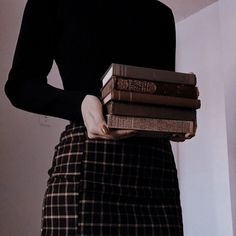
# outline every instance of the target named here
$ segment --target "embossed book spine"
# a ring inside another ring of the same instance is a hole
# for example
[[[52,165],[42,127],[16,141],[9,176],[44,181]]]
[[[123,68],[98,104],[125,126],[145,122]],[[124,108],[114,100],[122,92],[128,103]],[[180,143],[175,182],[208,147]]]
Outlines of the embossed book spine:
[[[123,77],[113,76],[112,77],[108,82],[101,90],[102,98],[103,98],[109,94],[113,89],[124,91],[134,92],[138,93],[153,94],[166,96],[181,97],[196,99],[199,95],[199,92],[198,87],[189,85],[179,84],[174,84],[154,81],[142,80],[132,79]]]
[[[107,120],[107,124],[109,128],[124,129],[131,129],[139,131],[152,131],[167,133],[173,133],[185,134],[186,136],[190,136],[195,134],[196,128],[196,121],[186,121],[178,120],[158,119],[152,118],[136,117],[120,116],[107,114],[106,116]]]
[[[151,94],[139,93],[135,92],[123,91],[114,89],[104,97],[105,98],[101,97],[103,104],[105,104],[111,101],[116,101],[132,103],[149,104],[157,105],[170,106],[187,108],[198,109],[200,108],[201,104],[199,99],[182,98],[180,97],[166,96]]]
[[[170,71],[156,69],[154,68],[140,67],[136,66],[113,63],[112,63],[108,69],[101,78],[103,86],[110,80],[113,75],[123,77],[133,78],[140,79],[147,79],[151,81],[155,81],[173,83],[178,83],[192,85],[196,85],[196,78],[195,74],[191,73],[186,73]]]

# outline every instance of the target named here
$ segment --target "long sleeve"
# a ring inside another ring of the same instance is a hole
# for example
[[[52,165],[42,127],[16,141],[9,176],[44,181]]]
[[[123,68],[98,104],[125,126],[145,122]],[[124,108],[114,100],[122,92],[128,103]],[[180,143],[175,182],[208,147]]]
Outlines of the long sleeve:
[[[47,76],[51,69],[54,57],[54,50],[55,36],[57,1],[49,0],[28,0],[24,13],[20,32],[16,48],[12,67],[9,74],[8,80],[5,86],[5,92],[12,104],[16,107],[31,112],[53,116],[73,121],[82,120],[81,109],[80,110],[81,104],[86,92],[74,91],[66,91],[53,87],[47,83]]]
[[[94,1],[62,0],[28,0],[25,10],[11,70],[5,87],[5,91],[12,104],[18,108],[32,112],[61,118],[72,121],[82,122],[81,103],[87,94],[94,95],[100,98],[101,78],[111,63],[126,64],[170,70],[175,70],[175,27],[173,15],[170,9],[160,2],[155,0],[147,1],[142,0],[133,2],[124,0],[120,1],[116,0],[109,1],[105,0]],[[64,89],[60,89],[53,87],[47,83],[47,77],[51,69],[54,59],[58,66]]]

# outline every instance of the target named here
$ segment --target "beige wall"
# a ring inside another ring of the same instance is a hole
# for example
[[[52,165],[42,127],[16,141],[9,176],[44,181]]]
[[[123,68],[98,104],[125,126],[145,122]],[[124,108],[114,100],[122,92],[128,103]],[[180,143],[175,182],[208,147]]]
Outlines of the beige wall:
[[[185,20],[178,23],[177,28],[178,41],[177,44],[178,51],[177,56],[177,70],[192,71],[196,73],[198,77],[198,84],[200,91],[200,98],[202,102],[202,106],[198,113],[198,129],[196,138],[188,142],[179,145],[179,170],[181,193],[184,214],[185,232],[186,236],[221,236],[223,235],[232,236],[235,223],[232,218],[235,214],[235,167],[236,169],[235,156],[236,152],[235,147],[235,128],[234,115],[236,110],[235,101],[235,74],[236,30],[235,32],[236,12],[235,1],[227,0],[222,0],[193,15]]]
[[[220,0],[219,2],[221,34],[222,50],[222,56],[221,65],[223,74],[222,79],[224,82],[224,86],[226,106],[227,137],[229,164],[230,178],[231,200],[233,219],[233,223],[234,235],[236,235],[236,177],[236,123],[235,119],[236,115],[236,42],[236,1],[232,0]]]
[[[0,5],[0,99],[0,192],[0,236],[33,236],[40,235],[40,220],[43,195],[46,187],[47,175],[47,171],[51,163],[54,147],[58,141],[59,135],[66,121],[50,118],[50,126],[41,126],[39,120],[39,116],[16,109],[12,107],[5,95],[3,90],[11,64],[22,16],[26,0],[1,0]],[[58,75],[54,67],[50,77],[50,83],[61,86],[58,80]]]

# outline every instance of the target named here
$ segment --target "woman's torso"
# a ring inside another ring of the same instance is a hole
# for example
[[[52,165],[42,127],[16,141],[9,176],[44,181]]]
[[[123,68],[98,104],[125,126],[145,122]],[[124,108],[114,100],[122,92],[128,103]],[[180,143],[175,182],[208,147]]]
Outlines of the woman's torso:
[[[161,69],[174,70],[175,58],[175,34],[170,10],[160,2],[153,0],[144,1],[140,0],[136,1],[116,1],[101,0],[91,1],[80,1],[74,0],[68,1],[62,0],[57,3],[57,9],[55,21],[54,56],[61,75],[65,90],[81,90],[93,93],[101,88],[100,79],[111,63],[118,63],[150,67]]]

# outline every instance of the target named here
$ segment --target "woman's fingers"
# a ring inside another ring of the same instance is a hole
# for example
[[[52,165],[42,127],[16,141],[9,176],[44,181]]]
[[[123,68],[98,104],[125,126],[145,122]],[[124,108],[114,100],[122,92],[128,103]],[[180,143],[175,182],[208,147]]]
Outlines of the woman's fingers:
[[[100,100],[95,96],[91,95],[86,95],[81,105],[81,109],[84,122],[85,125],[87,130],[87,136],[92,139],[96,138],[109,139],[118,139],[125,138],[133,136],[138,132],[134,130],[109,129],[108,127],[105,120],[103,115],[102,104]]]
[[[109,133],[104,134],[100,135],[102,134],[90,133],[88,133],[88,137],[92,139],[102,139],[115,140],[122,139],[126,138],[131,137],[137,134],[138,132],[134,130],[116,130],[112,129],[111,131],[111,129],[107,132]]]
[[[118,130],[112,130],[110,133],[110,137],[114,139],[121,139],[131,137],[136,135],[137,133],[137,131],[133,130],[122,130],[116,129]]]
[[[101,129],[103,134],[105,135],[109,133],[109,129],[106,123],[103,124]],[[104,120],[104,122],[105,122],[105,121]]]

